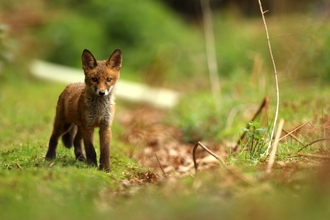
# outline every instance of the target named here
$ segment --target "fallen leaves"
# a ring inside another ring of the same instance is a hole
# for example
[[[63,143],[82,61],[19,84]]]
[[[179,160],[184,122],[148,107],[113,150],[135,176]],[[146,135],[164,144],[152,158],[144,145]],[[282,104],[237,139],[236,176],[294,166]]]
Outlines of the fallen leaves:
[[[237,186],[241,184],[244,185],[249,184],[251,188],[266,191],[270,190],[270,183],[274,181],[278,183],[286,184],[290,184],[297,188],[301,188],[312,174],[311,167],[314,171],[324,161],[329,159],[328,151],[321,147],[315,145],[310,154],[303,154],[298,152],[299,146],[304,146],[304,140],[300,139],[302,134],[308,134],[310,139],[320,134],[319,129],[310,122],[299,126],[286,123],[289,132],[283,130],[281,136],[280,141],[283,146],[279,148],[283,151],[283,147],[287,147],[287,143],[296,144],[297,151],[290,150],[286,157],[279,160],[274,160],[273,170],[266,175],[266,170],[268,157],[257,166],[251,167],[245,165],[238,167],[242,162],[235,162],[237,156],[241,154],[244,149],[233,153],[234,161],[231,162],[227,159],[233,144],[219,143],[215,143],[210,140],[196,143],[188,143],[183,141],[181,130],[166,122],[168,112],[145,106],[135,108],[120,112],[117,116],[117,120],[126,128],[120,139],[135,149],[131,152],[128,155],[133,158],[149,170],[148,171],[139,173],[124,180],[123,184],[129,186],[140,186],[146,184],[154,184],[164,181],[179,184],[178,181],[181,177],[191,176],[194,182],[192,186],[199,189],[203,189],[202,182],[196,176],[194,160],[198,166],[198,171],[209,170],[209,173],[217,184],[221,188],[226,188],[234,186],[235,190],[242,192]],[[329,121],[324,118],[325,122],[321,125],[321,129]]]
[[[138,149],[132,156],[135,159],[142,165],[155,171],[157,175],[165,177],[169,175],[179,176],[194,175],[194,164],[192,154],[193,144],[183,142],[181,131],[177,128],[171,125],[168,125],[164,120],[166,112],[156,109],[148,107],[144,107],[121,113],[118,114],[119,121],[127,128],[122,136],[122,140]],[[219,166],[218,161],[210,159],[208,154],[199,148],[196,153],[198,157],[197,161],[199,162],[202,169]],[[219,154],[220,145],[211,144],[211,148]]]

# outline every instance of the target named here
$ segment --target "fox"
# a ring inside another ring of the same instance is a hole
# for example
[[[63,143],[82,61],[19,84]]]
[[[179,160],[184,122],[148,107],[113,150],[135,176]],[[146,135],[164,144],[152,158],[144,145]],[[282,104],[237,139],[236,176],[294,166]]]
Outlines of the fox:
[[[53,124],[53,129],[49,140],[47,152],[45,156],[46,160],[53,160],[56,156],[56,150],[60,137],[65,147],[70,148],[74,145],[74,150],[75,158],[80,161],[86,161],[88,164],[97,166],[97,157],[93,141],[94,128],[99,128],[100,149],[99,170],[110,171],[110,143],[112,136],[112,132],[111,128],[115,112],[115,89],[120,76],[120,70],[122,66],[122,54],[120,49],[116,49],[107,60],[97,61],[93,55],[89,50],[84,49],[81,57],[82,67],[85,77],[84,82],[69,84],[60,95],[56,107],[56,112]],[[86,158],[84,155],[82,145],[83,141]]]

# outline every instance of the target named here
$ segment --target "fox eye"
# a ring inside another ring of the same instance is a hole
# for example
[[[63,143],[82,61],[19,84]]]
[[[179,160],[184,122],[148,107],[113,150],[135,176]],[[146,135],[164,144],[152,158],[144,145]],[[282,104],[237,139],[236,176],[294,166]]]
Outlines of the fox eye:
[[[97,78],[95,77],[94,77],[90,79],[94,82],[97,82]]]
[[[111,82],[112,80],[112,78],[108,77],[107,76],[107,80],[106,78],[107,82]]]

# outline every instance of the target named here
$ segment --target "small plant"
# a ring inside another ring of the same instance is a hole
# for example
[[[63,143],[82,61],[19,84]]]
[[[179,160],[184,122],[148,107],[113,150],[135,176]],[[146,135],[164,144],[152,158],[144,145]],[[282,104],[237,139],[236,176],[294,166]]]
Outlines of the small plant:
[[[246,157],[251,160],[256,160],[260,159],[260,157],[264,152],[266,148],[266,142],[264,137],[265,137],[264,133],[266,133],[267,129],[262,127],[261,127],[260,123],[252,121],[248,123],[248,127],[243,129],[246,133],[247,141],[244,148],[248,147],[247,148],[247,152]]]

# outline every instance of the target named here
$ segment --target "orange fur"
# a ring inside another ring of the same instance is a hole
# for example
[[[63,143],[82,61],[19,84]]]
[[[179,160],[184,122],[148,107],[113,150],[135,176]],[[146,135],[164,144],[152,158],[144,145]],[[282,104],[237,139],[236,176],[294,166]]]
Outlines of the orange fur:
[[[97,61],[94,57],[91,52],[85,49],[82,55],[82,65],[85,75],[85,83],[74,83],[67,86],[59,97],[56,109],[56,115],[54,120],[53,129],[49,142],[46,159],[50,160],[55,158],[58,140],[62,135],[62,140],[65,146],[69,148],[73,145],[75,154],[77,160],[87,160],[88,164],[97,165],[96,154],[93,143],[93,135],[95,127],[99,127],[100,143],[100,169],[110,171],[110,153],[111,127],[115,111],[115,97],[114,95],[115,87],[120,75],[120,70],[122,63],[122,55],[120,50],[115,50],[108,60],[101,61]],[[84,156],[82,148],[82,140],[84,144],[86,157]]]

